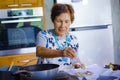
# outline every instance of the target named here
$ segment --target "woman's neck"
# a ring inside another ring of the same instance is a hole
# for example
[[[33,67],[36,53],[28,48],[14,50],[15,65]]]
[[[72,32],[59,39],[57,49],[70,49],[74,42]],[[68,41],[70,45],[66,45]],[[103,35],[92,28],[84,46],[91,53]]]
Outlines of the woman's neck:
[[[60,35],[56,34],[57,37],[64,38],[66,37],[66,33],[65,35]]]
[[[58,37],[65,38],[66,36],[66,34],[59,34],[54,31],[54,34]]]

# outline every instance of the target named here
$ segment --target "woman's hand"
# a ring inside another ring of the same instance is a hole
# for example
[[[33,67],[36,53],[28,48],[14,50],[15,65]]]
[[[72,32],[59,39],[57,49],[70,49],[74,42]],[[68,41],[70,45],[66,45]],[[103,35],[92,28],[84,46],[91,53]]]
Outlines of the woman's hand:
[[[63,57],[65,57],[74,58],[76,54],[76,53],[72,48],[68,47],[66,47],[62,52]]]
[[[80,68],[85,69],[85,65],[84,64],[74,63],[76,62],[72,63],[72,66],[76,69]]]

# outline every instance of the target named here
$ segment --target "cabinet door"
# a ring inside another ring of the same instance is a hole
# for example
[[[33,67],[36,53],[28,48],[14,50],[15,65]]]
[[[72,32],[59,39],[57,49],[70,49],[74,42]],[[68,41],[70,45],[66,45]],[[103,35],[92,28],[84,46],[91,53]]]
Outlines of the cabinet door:
[[[36,7],[44,5],[43,4],[43,0],[19,0],[19,7]]]
[[[6,66],[10,66],[11,64],[12,62],[14,66],[25,66],[26,64],[26,66],[30,65],[37,64],[37,60],[36,55],[35,53],[31,53],[29,54],[23,54],[10,56],[0,56],[0,67]]]
[[[39,6],[43,7],[43,0],[0,0],[0,9],[14,8],[20,8],[18,7],[22,8],[33,7],[41,7]]]
[[[19,0],[0,0],[0,9],[10,8],[14,8],[18,7],[18,3],[17,5],[18,1]]]

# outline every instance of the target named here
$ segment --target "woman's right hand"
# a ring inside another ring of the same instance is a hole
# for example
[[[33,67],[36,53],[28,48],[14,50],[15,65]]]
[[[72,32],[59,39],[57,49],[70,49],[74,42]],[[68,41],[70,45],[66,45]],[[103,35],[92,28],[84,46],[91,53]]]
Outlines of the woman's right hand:
[[[76,54],[76,53],[72,48],[68,47],[64,48],[66,49],[63,49],[62,53],[63,57],[65,57],[74,58]]]

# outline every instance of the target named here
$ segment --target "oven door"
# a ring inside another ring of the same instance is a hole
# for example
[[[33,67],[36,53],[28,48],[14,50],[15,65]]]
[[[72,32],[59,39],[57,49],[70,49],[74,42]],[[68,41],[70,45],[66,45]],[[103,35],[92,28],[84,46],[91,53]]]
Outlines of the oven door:
[[[43,30],[43,25],[42,21],[43,15],[43,8],[41,7],[35,7],[33,8],[24,8],[4,9],[0,9],[0,56],[10,55],[19,54],[32,53],[34,52],[35,54],[36,50],[35,48],[36,46],[36,36],[39,31]]]
[[[13,18],[5,19],[1,19],[0,30],[0,50],[7,50],[11,49],[24,48],[32,47],[36,46],[35,43],[36,36],[39,31],[43,30],[42,17],[28,17],[24,18]]]

